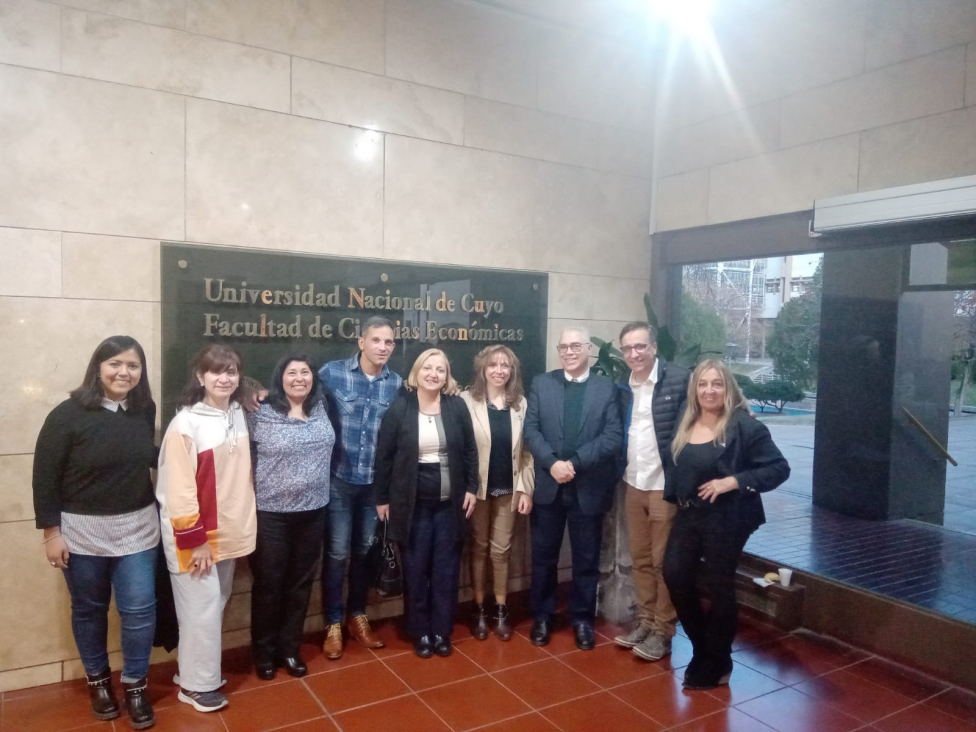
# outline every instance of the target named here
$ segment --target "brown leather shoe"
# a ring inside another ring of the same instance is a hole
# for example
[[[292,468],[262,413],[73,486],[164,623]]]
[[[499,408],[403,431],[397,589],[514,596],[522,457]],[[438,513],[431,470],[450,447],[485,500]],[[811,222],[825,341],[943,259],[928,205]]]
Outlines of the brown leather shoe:
[[[351,637],[355,638],[359,643],[368,648],[384,648],[384,643],[373,633],[366,615],[356,615],[347,619],[347,629]]]
[[[323,647],[323,652],[326,657],[333,660],[338,659],[343,655],[343,641],[341,623],[334,623],[327,626],[327,632],[325,641]]]

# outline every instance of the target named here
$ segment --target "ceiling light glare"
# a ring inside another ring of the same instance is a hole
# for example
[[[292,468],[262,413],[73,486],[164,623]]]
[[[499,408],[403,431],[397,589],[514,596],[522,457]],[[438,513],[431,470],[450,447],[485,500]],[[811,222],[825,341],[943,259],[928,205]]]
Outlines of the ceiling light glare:
[[[664,21],[674,35],[679,37],[700,38],[709,34],[711,27],[710,23],[715,0],[650,0],[650,10],[654,19]]]

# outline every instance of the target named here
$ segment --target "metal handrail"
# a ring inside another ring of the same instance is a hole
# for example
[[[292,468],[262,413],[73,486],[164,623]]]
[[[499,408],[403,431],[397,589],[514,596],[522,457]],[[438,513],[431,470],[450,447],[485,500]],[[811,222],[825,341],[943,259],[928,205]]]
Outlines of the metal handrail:
[[[949,454],[946,447],[941,444],[938,440],[922,423],[917,417],[910,412],[907,408],[903,406],[902,410],[914,426],[921,431],[928,440],[943,456],[947,460],[954,466],[958,466],[958,462]]]

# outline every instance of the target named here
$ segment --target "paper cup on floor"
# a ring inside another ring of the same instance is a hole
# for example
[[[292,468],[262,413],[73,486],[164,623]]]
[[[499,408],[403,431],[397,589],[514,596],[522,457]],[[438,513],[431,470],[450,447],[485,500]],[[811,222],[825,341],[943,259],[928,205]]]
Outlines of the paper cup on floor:
[[[777,571],[780,577],[780,582],[783,587],[787,587],[790,586],[792,577],[792,570],[787,568],[778,568]]]

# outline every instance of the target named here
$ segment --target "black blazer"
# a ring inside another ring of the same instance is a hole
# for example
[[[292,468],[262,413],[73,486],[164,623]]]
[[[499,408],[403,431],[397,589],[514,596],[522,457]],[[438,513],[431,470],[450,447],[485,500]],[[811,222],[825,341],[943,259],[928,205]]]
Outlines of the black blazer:
[[[727,427],[724,449],[718,460],[717,470],[723,477],[734,476],[737,480],[739,489],[719,496],[714,503],[722,506],[744,528],[751,531],[766,522],[760,494],[774,489],[786,481],[791,473],[789,464],[775,444],[766,425],[744,409],[735,411]],[[669,451],[665,468],[665,483],[664,500],[676,502],[676,487],[675,462]]]
[[[576,470],[575,484],[581,509],[585,514],[593,516],[607,512],[612,504],[617,478],[616,459],[622,445],[623,435],[620,411],[612,381],[592,371],[588,377],[576,453],[571,459]],[[542,505],[551,505],[557,494],[559,485],[548,472],[558,459],[563,440],[564,399],[566,382],[563,370],[559,369],[534,378],[530,389],[524,431],[524,440],[535,461],[535,489],[533,501]]]
[[[390,505],[388,539],[399,542],[408,542],[416,500],[419,453],[419,406],[417,394],[413,391],[402,391],[384,415],[379,431],[375,462],[374,488],[376,505]],[[479,486],[478,453],[469,411],[463,400],[457,396],[441,395],[441,414],[447,443],[449,476],[452,490],[451,499],[458,517],[457,526],[459,540],[465,536],[468,523],[465,519],[462,506],[465,492],[476,494]]]

